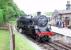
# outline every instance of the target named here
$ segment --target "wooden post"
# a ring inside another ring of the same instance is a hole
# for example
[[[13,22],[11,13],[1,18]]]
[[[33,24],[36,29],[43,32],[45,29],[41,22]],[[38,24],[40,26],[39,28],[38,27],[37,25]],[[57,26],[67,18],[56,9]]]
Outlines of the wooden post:
[[[9,24],[10,36],[10,50],[15,50],[15,34],[13,33],[13,29],[12,25]]]

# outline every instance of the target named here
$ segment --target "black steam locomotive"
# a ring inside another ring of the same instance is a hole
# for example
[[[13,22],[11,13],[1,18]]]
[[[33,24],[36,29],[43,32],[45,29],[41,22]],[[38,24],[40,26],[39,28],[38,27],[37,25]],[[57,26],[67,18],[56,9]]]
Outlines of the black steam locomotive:
[[[54,33],[52,32],[51,31],[50,25],[48,25],[48,18],[46,16],[42,15],[41,16],[41,12],[37,12],[37,16],[33,17],[29,15],[23,17],[19,17],[17,20],[17,30],[23,34],[25,34],[39,41],[50,41],[51,38]]]

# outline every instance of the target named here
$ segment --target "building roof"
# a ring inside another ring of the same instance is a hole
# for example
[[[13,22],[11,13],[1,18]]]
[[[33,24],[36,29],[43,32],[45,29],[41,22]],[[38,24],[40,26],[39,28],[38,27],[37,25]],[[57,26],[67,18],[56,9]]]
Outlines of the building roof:
[[[58,13],[61,14],[71,14],[71,10],[58,10]]]

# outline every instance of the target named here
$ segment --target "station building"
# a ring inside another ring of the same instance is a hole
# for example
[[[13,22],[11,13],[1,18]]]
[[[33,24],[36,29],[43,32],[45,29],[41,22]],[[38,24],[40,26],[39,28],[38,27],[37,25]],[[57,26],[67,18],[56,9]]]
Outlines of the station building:
[[[70,1],[67,1],[66,8],[66,10],[55,10],[52,15],[54,17],[52,17],[54,20],[55,25],[57,21],[62,21],[64,25],[64,27],[66,27],[71,28],[71,6]]]

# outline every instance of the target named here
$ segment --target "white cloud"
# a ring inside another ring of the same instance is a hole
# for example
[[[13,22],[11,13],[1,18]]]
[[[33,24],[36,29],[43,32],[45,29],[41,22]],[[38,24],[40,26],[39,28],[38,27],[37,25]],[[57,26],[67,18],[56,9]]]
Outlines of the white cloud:
[[[20,9],[24,11],[28,14],[34,13],[38,11],[40,11],[44,13],[45,12],[54,11],[56,9],[60,10],[65,9],[65,5],[67,1],[68,0],[14,0],[14,1],[18,6]],[[70,1],[71,1],[71,0],[70,0]]]

